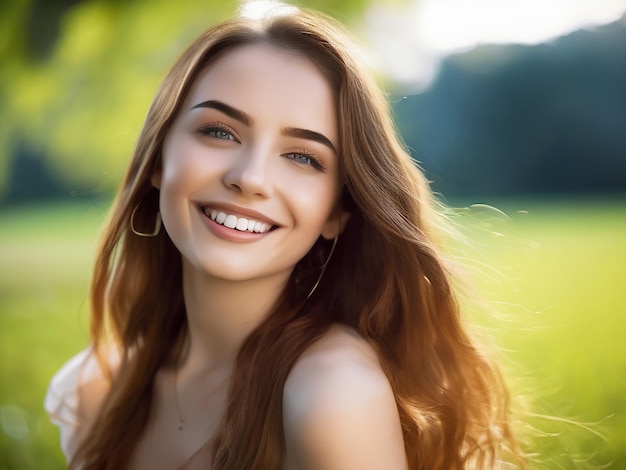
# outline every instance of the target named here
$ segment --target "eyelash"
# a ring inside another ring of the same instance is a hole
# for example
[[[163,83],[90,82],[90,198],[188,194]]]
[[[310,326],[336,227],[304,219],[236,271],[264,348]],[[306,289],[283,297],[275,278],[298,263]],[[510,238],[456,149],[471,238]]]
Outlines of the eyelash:
[[[296,163],[300,164],[304,164],[305,166],[309,166],[318,171],[324,172],[326,169],[319,159],[311,153],[303,149],[300,149],[296,152],[291,152],[284,155],[286,157],[291,159]],[[304,158],[309,159],[309,163],[302,163],[297,159]]]
[[[220,123],[209,124],[203,125],[196,129],[196,133],[216,140],[229,141],[233,141],[239,143],[239,141],[234,135],[232,131],[226,126]],[[210,135],[217,132],[221,132],[229,135],[227,138],[215,136],[217,135]]]
[[[234,135],[232,131],[226,126],[220,123],[204,124],[195,130],[197,134],[217,140],[240,142]],[[296,163],[308,166],[318,171],[322,172],[326,171],[326,167],[322,163],[315,155],[303,149],[300,149],[296,152],[291,152],[283,155]],[[217,132],[221,132],[228,134],[229,138],[219,137],[210,134]],[[309,163],[302,163],[300,159],[308,159]]]

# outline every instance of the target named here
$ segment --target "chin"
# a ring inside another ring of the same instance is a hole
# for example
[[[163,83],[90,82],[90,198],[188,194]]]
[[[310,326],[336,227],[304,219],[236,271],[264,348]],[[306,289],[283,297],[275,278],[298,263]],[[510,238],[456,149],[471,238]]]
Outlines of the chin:
[[[195,268],[206,276],[212,278],[228,282],[239,282],[259,280],[270,278],[275,276],[279,277],[283,276],[287,277],[291,272],[294,267],[277,267],[273,269],[259,269],[258,260],[251,260],[247,258],[244,260],[224,260],[213,258],[203,263],[196,263]]]

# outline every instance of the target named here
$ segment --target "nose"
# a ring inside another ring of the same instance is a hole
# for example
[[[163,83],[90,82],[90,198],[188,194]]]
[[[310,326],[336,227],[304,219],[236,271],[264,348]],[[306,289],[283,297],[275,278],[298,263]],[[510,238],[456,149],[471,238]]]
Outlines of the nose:
[[[269,165],[270,161],[269,151],[258,148],[251,148],[243,151],[234,159],[232,164],[224,174],[222,180],[224,185],[228,188],[236,191],[246,196],[258,196],[266,198],[272,195],[273,190]]]

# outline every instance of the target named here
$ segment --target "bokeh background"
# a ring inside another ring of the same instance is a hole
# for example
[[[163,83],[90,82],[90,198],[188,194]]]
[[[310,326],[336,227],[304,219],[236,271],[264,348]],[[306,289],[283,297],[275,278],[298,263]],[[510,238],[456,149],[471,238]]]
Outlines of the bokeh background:
[[[516,409],[525,411],[522,428],[530,437],[528,450],[537,453],[532,468],[626,468],[626,221],[626,2],[622,0],[353,0],[339,2],[321,0],[294,3],[321,10],[343,21],[364,45],[367,59],[386,90],[401,134],[442,200],[455,209],[449,215],[466,237],[466,243],[452,250],[477,286],[469,314],[474,324],[497,340],[509,378]],[[65,361],[88,343],[88,281],[98,234],[157,85],[182,49],[207,26],[233,15],[241,5],[236,0],[6,0],[0,4],[0,469],[64,469],[57,431],[48,421],[41,406],[49,378]]]

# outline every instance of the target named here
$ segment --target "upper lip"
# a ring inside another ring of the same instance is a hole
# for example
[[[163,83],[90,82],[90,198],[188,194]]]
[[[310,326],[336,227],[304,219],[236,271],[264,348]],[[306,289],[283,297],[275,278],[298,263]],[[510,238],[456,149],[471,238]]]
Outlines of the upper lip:
[[[209,208],[239,217],[252,219],[269,224],[271,226],[280,226],[280,224],[274,220],[261,213],[251,209],[238,206],[231,203],[215,202],[208,202],[198,201],[194,204],[201,210],[208,207]]]

